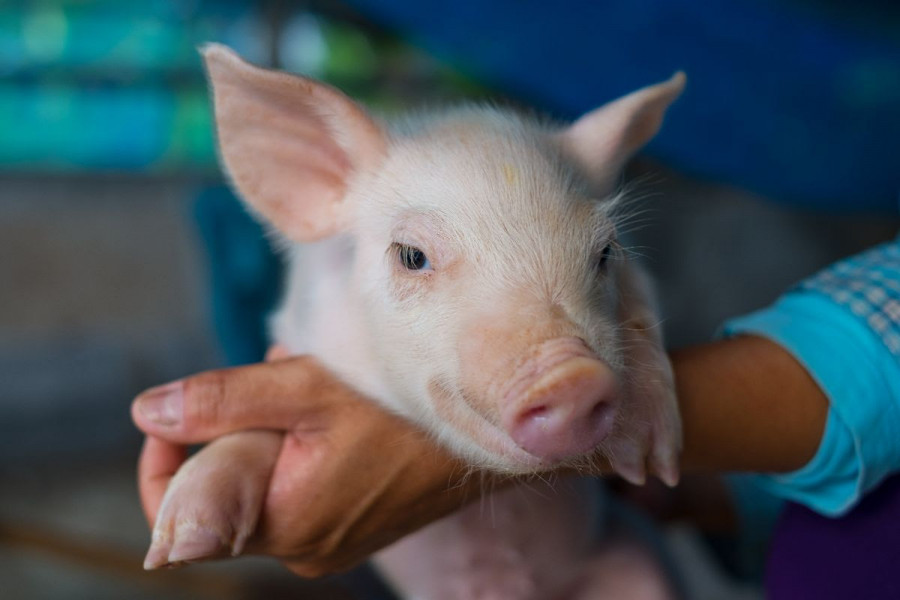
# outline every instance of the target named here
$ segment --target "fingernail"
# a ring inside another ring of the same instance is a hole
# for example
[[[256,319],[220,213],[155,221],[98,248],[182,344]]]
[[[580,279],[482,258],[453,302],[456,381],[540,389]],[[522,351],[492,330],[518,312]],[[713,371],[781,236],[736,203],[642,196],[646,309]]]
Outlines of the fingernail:
[[[170,427],[176,425],[181,422],[183,407],[183,386],[181,381],[177,381],[148,390],[138,397],[137,402],[138,411],[146,418],[160,425]]]
[[[189,561],[194,561],[204,558],[211,558],[220,554],[223,549],[227,548],[219,536],[206,528],[196,527],[186,531],[176,532],[176,539],[168,555],[168,560],[170,564]]]

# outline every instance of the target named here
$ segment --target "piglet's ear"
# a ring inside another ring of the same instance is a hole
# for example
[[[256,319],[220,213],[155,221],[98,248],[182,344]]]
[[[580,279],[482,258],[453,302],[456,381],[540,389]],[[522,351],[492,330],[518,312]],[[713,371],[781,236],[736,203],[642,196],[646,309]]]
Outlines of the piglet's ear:
[[[651,139],[659,131],[666,109],[683,91],[686,80],[684,73],[677,72],[667,81],[638,90],[587,113],[560,134],[564,150],[577,161],[596,185],[601,188],[610,188],[629,158]]]
[[[249,205],[289,238],[296,241],[313,241],[340,231],[345,221],[344,197],[349,178],[360,172],[376,168],[384,153],[385,137],[380,129],[361,107],[333,88],[303,77],[258,68],[245,62],[225,46],[210,43],[201,50],[213,90],[216,126],[222,160],[240,194]]]

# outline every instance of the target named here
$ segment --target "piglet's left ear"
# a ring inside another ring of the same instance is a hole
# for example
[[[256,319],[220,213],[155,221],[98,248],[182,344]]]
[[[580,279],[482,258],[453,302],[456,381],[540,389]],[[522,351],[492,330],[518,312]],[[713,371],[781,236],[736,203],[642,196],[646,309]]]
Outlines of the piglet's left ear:
[[[680,95],[687,80],[683,72],[677,72],[667,81],[638,90],[587,113],[560,134],[561,142],[565,151],[580,165],[595,184],[601,188],[610,188],[626,162],[659,131],[666,110]]]

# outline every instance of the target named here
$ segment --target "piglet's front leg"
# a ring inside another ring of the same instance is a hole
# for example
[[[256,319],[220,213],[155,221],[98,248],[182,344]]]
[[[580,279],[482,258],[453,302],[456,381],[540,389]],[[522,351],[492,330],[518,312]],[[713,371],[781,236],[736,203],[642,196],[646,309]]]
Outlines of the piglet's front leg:
[[[625,361],[625,395],[618,433],[608,446],[608,454],[613,470],[632,483],[643,484],[648,470],[673,487],[679,479],[679,457],[682,445],[682,428],[675,390],[674,373],[664,348],[659,313],[655,306],[653,290],[649,277],[635,264],[629,264],[623,269],[620,285],[619,317],[623,354]]]
[[[248,431],[223,436],[206,446],[183,465],[170,483],[158,513],[152,536],[152,542],[144,563],[145,570],[219,557],[240,555],[249,536],[254,533],[264,502],[269,482],[282,442],[282,434],[270,431]]]

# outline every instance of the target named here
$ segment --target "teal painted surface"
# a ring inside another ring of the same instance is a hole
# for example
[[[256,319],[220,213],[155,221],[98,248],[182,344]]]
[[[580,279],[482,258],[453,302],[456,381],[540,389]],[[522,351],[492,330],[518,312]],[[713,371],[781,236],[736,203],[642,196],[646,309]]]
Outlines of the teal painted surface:
[[[265,64],[271,31],[258,3],[244,0],[198,1],[155,0],[134,2],[56,0],[0,4],[0,169],[23,171],[218,171],[208,93],[197,46],[210,40],[227,43],[252,62]],[[287,7],[281,26],[281,54],[285,67],[328,80],[355,97],[389,112],[411,96],[450,97],[461,89],[477,93],[459,76],[418,54],[392,36],[365,31],[357,25],[302,12],[300,5]]]

